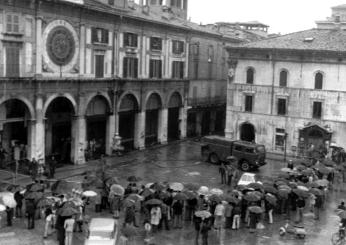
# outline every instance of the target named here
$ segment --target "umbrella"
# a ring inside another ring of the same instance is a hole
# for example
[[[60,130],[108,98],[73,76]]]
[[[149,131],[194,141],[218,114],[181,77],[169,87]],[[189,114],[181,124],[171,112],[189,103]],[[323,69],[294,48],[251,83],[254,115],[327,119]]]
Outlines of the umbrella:
[[[212,195],[222,195],[223,193],[223,191],[222,190],[217,188],[214,188],[212,189],[208,192]]]
[[[120,196],[124,195],[125,191],[125,190],[122,186],[117,184],[113,184],[110,189],[111,192],[115,193],[115,194]]]
[[[205,210],[199,210],[201,211],[196,211],[195,214],[195,216],[200,218],[205,219],[211,217],[211,213],[209,211]]]
[[[323,165],[321,164],[317,167],[316,168],[318,171],[319,172],[322,174],[329,174],[331,172],[330,169],[329,169]]]
[[[209,201],[218,203],[222,201],[222,198],[218,195],[215,194],[211,195],[209,198],[208,197]]]
[[[241,200],[233,196],[226,196],[225,199],[228,203],[238,204],[240,201]]]
[[[187,196],[187,199],[192,199],[196,198],[196,193],[192,192],[194,191],[185,190],[183,193]]]
[[[77,197],[75,199],[74,197],[71,201],[77,206],[82,206],[84,204],[81,198]]]
[[[166,188],[165,187],[163,184],[157,182],[153,184],[149,187],[152,189],[158,191],[160,191]]]
[[[39,199],[36,205],[41,208],[42,207],[50,206],[54,204],[55,203],[53,199],[42,198],[40,199]]]
[[[237,185],[236,188],[237,190],[242,191],[246,190],[247,188],[247,186],[243,185]]]
[[[145,188],[149,188],[148,189],[155,183],[147,183],[146,185],[145,183]]]
[[[297,189],[298,189],[308,192],[306,191],[310,191],[309,190],[307,187],[299,185],[298,187],[297,185]]]
[[[307,186],[311,188],[318,188],[319,186],[317,183],[313,182],[312,183],[308,183]]]
[[[0,203],[7,207],[12,208],[16,207],[17,204],[14,198],[14,194],[10,192],[2,192],[0,196]]]
[[[287,199],[288,198],[288,194],[292,191],[285,189],[279,189],[278,192],[278,196],[282,198]]]
[[[119,184],[119,181],[117,177],[112,177],[108,178],[105,182],[106,185],[108,186],[112,186],[114,184]]]
[[[318,196],[322,196],[323,194],[323,192],[319,189],[315,188],[311,188],[310,190],[310,194],[311,193],[314,195]]]
[[[293,189],[293,194],[294,192],[297,196],[301,197],[306,198],[309,196],[308,192],[301,189]]]
[[[311,167],[313,164],[311,160],[307,159],[299,159],[296,161],[294,162],[297,163],[298,166],[299,164],[303,165],[307,167]]]
[[[274,195],[268,194],[265,195],[265,200],[269,202],[267,203],[269,203],[275,206],[277,202],[277,199]]]
[[[267,193],[277,194],[278,190],[274,187],[273,186],[265,185],[264,187],[264,191]]]
[[[129,199],[130,199],[136,202],[138,201],[142,201],[144,198],[141,196],[137,194],[133,193],[131,194],[126,198]]]
[[[299,165],[294,168],[298,171],[303,171],[308,168],[306,167],[308,166],[303,165]]]
[[[177,191],[182,191],[184,189],[184,185],[182,183],[174,182],[173,184],[172,182],[169,186],[172,190]]]
[[[44,186],[38,183],[36,183],[30,186],[30,187],[27,191],[35,192],[44,190]]]
[[[281,168],[280,172],[281,171],[287,173],[291,173],[294,171],[292,169],[288,168]]]
[[[43,197],[43,193],[41,192],[26,192],[25,199],[31,199],[36,201],[42,198]]]
[[[64,180],[60,180],[56,182],[51,186],[51,189],[54,194],[64,194],[68,193],[72,191],[72,189],[81,189],[81,184],[76,182],[68,182]]]
[[[125,226],[127,227],[122,228],[122,230],[121,231],[124,236],[128,237],[132,237],[137,235],[138,233],[138,231],[134,226],[130,225]]]
[[[134,202],[136,201],[130,198],[126,198],[123,202],[123,205],[125,208],[134,206],[136,202]]]
[[[333,167],[337,164],[332,160],[327,158],[325,159],[323,159],[322,163],[326,166]]]
[[[260,214],[264,212],[264,211],[261,207],[257,206],[251,206],[248,208],[250,212],[257,214]]]
[[[247,185],[248,188],[252,188],[256,190],[263,190],[264,186],[263,188],[263,184],[257,182],[255,183],[251,183]]]
[[[95,191],[89,190],[88,191],[84,191],[82,194],[83,196],[88,197],[94,197],[98,195]]]
[[[142,191],[141,196],[146,197],[147,197],[153,194],[155,191],[151,189],[147,188],[146,188]]]
[[[76,208],[76,204],[72,201],[68,200],[70,201],[65,201],[62,205],[63,208]]]
[[[138,182],[142,180],[140,177],[134,176],[129,176],[127,179],[128,182]]]
[[[310,168],[303,170],[302,173],[304,175],[309,176],[313,174],[313,170]]]
[[[287,185],[287,182],[285,181],[279,180],[275,182],[275,185],[279,187],[280,186]]]
[[[67,217],[77,214],[78,212],[77,210],[71,207],[65,207],[67,208],[62,208],[59,210],[58,211],[58,215],[62,216],[63,217]]]
[[[337,213],[341,220],[342,219],[346,219],[346,211],[344,210],[342,210],[338,212]]]
[[[197,191],[199,188],[199,186],[197,184],[193,183],[188,183],[184,185],[185,189],[193,191]]]
[[[298,187],[298,184],[295,182],[289,182],[288,185],[290,188],[294,188],[293,189]]]
[[[287,185],[282,185],[278,187],[278,190],[287,190],[289,192],[293,189]]]
[[[187,199],[188,199],[187,195],[183,193],[177,193],[173,198],[173,199],[178,200],[183,200],[183,201]]]
[[[158,199],[151,199],[144,204],[149,205],[161,205],[162,203],[162,201]]]
[[[262,198],[260,197],[254,193],[252,192],[250,192],[246,194],[243,198],[248,201],[251,202],[255,202],[260,200]]]
[[[283,172],[279,174],[278,173],[278,178],[283,179],[281,180],[286,180],[290,178],[290,174],[286,172],[285,173]]]
[[[318,186],[327,187],[329,183],[329,181],[325,179],[320,179],[322,180],[316,180],[315,182]]]
[[[6,206],[2,204],[0,204],[0,212],[5,211],[6,210]]]
[[[208,195],[209,193],[209,188],[205,186],[201,186],[198,191],[197,191],[199,195]]]

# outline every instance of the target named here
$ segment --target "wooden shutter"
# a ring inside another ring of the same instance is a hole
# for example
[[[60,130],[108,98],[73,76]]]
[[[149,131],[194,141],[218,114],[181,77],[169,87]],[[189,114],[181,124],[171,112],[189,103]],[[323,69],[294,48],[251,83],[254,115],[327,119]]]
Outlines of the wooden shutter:
[[[150,62],[149,67],[150,65],[149,70],[149,77],[152,78],[154,77],[154,60],[150,60]]]
[[[161,78],[162,78],[162,60],[158,60],[158,77]]]
[[[138,76],[138,59],[136,58],[134,58],[134,78],[137,78]]]
[[[104,55],[96,55],[95,58],[95,74],[96,78],[103,78],[104,76]]]
[[[9,77],[19,77],[20,73],[20,65],[19,60],[20,50],[18,46],[14,45],[12,46],[8,46],[6,49],[6,76]]]
[[[138,35],[137,34],[133,34],[133,47],[138,47]]]
[[[180,62],[180,77],[181,79],[184,78],[184,62]]]
[[[97,42],[98,41],[97,34],[97,28],[93,28],[91,29],[92,33],[92,43]]]
[[[123,60],[123,76],[125,79],[128,75],[128,58],[125,57]]]

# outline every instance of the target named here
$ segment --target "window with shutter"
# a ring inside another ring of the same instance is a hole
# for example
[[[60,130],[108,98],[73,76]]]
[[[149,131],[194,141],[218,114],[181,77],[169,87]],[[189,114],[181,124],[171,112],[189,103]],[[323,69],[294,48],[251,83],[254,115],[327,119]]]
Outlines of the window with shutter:
[[[251,95],[246,95],[245,98],[245,112],[252,112],[253,108],[252,109],[253,105],[253,96]]]
[[[137,47],[138,45],[138,35],[133,33],[124,33],[124,47]]]
[[[108,44],[108,39],[109,34],[108,30],[101,28],[92,28],[92,41],[93,43],[97,43]]]
[[[6,13],[6,32],[11,33],[20,33],[20,16],[17,14],[12,13],[8,13],[7,15]]]
[[[20,57],[20,47],[16,45],[11,45],[6,47],[6,76],[9,77],[19,77],[20,75],[20,65],[19,61]]]
[[[125,57],[123,61],[123,77],[126,78],[137,78],[138,76],[138,59],[136,58],[129,57]]]
[[[103,78],[104,76],[104,55],[95,55],[95,77],[98,78]]]
[[[150,49],[153,50],[162,50],[162,39],[157,37],[151,37],[150,40]]]
[[[184,43],[183,41],[173,40],[172,45],[172,52],[175,54],[182,54],[184,51]]]
[[[150,78],[162,78],[162,61],[160,60],[155,60],[151,59],[150,62],[150,67],[149,74]]]
[[[278,100],[278,112],[277,110],[278,115],[286,115],[286,99],[280,98]]]
[[[178,61],[173,61],[172,64],[172,78],[183,79],[184,77],[184,64],[186,63]]]
[[[317,119],[321,119],[322,115],[322,102],[315,101],[314,103],[313,101],[313,118]]]

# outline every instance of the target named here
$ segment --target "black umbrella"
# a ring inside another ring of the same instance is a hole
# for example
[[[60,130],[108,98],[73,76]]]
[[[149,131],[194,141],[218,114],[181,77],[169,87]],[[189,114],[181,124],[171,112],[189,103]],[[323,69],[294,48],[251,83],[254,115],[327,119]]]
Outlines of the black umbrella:
[[[66,207],[68,208],[62,208],[58,210],[58,215],[62,216],[63,217],[67,217],[77,214],[78,212],[77,210],[71,207]]]
[[[162,201],[158,199],[151,199],[149,200],[144,204],[149,205],[161,205],[162,203]]]
[[[128,182],[137,182],[141,181],[141,178],[136,176],[129,176],[127,179]]]

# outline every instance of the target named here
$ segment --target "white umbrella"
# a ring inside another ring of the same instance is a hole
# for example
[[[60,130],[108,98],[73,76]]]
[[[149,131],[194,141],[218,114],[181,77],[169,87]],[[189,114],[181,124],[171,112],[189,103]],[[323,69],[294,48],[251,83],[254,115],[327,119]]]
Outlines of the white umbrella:
[[[88,197],[94,197],[98,195],[95,191],[89,190],[88,191],[84,191],[82,194],[83,196]]]
[[[201,186],[198,191],[197,191],[199,195],[208,195],[209,193],[209,188],[205,186]]]
[[[5,211],[6,210],[6,206],[5,206],[1,204],[0,205],[0,212]]]
[[[147,183],[145,186],[145,188],[149,188],[155,183]]]
[[[217,188],[214,188],[210,190],[210,194],[213,195],[222,195],[223,193],[223,191],[222,190]]]
[[[17,204],[14,198],[14,194],[10,192],[4,192],[0,193],[0,203],[4,205],[10,207],[8,208],[12,208],[16,207]]]
[[[184,185],[183,184],[178,182],[173,182],[175,183],[172,183],[169,185],[172,190],[177,191],[182,191],[184,189]]]
[[[303,191],[309,191],[309,189],[307,187],[303,186],[297,186],[297,189],[299,189]]]

